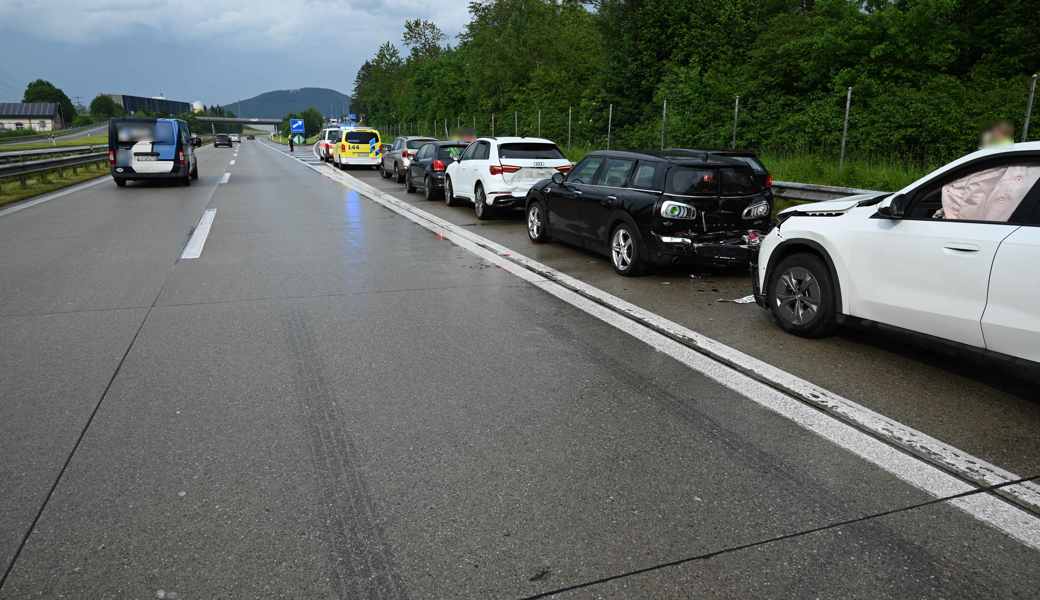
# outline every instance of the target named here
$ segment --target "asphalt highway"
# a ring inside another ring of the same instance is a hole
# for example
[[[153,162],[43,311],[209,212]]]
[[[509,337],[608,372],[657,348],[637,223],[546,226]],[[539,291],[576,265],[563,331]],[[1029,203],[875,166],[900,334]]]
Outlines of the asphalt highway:
[[[1034,597],[1040,581],[1040,517],[966,482],[952,486],[928,464],[783,397],[769,406],[772,396],[612,315],[586,305],[459,240],[459,232],[421,226],[350,181],[362,180],[403,198],[403,189],[367,171],[318,170],[257,139],[229,149],[200,150],[200,180],[190,187],[132,184],[120,190],[107,178],[0,216],[0,598],[779,598]],[[874,331],[858,331],[815,343],[779,337],[753,306],[715,302],[747,295],[736,275],[673,273],[632,280],[611,277],[606,262],[563,246],[530,247],[520,223],[506,218],[477,225],[466,210],[428,204],[414,196],[407,202],[779,365],[1027,478],[1038,474],[1037,405],[1015,373],[1002,385],[987,373],[961,372]]]

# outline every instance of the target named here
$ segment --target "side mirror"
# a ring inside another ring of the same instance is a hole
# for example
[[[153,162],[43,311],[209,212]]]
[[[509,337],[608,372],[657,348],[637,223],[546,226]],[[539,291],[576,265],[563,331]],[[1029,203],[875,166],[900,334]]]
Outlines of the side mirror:
[[[193,147],[199,147],[202,145],[202,141],[200,137],[194,135],[191,139],[191,143]]]
[[[904,217],[906,206],[908,202],[907,198],[901,194],[897,194],[892,197],[888,203],[878,208],[877,214],[884,218],[893,219],[901,219]]]
[[[559,172],[554,172],[551,178],[553,182],[558,185],[562,185],[564,182],[564,177],[563,173]]]
[[[382,151],[385,153],[391,151],[391,144],[383,144],[382,147]]]

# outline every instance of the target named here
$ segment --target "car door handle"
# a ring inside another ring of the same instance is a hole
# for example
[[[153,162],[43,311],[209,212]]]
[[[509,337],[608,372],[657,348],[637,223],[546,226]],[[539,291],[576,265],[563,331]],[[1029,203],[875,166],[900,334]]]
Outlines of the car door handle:
[[[952,242],[944,245],[944,250],[952,251],[952,253],[972,253],[980,251],[980,246],[976,244],[963,242]]]
[[[573,194],[580,196],[584,193],[580,190],[573,190]]]
[[[600,202],[601,206],[608,207],[612,207],[616,205],[618,200],[616,196],[611,195],[606,197],[605,199]]]

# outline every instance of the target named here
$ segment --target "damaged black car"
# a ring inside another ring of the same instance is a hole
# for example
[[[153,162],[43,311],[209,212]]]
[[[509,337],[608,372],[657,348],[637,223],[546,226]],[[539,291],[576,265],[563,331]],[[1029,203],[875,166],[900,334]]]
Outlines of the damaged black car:
[[[537,243],[555,240],[579,246],[609,256],[617,274],[635,276],[654,266],[679,264],[746,268],[770,222],[773,201],[771,177],[753,153],[741,152],[672,149],[659,152],[596,151],[587,155],[565,175],[560,173],[533,186],[525,199],[529,239]]]

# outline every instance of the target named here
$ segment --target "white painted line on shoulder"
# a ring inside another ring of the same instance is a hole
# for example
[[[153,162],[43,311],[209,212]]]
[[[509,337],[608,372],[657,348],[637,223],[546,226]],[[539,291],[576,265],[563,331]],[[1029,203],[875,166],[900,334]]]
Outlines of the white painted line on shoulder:
[[[220,181],[221,184],[227,184],[229,181],[231,174],[230,172],[225,172],[222,177]]]
[[[184,249],[180,257],[183,260],[200,258],[201,255],[215,217],[216,208],[205,210],[192,235]]]
[[[232,166],[236,164],[236,160],[231,160],[229,163],[230,166]]]
[[[375,202],[436,233],[497,266],[637,338],[729,388],[864,459],[939,499],[975,489],[965,479],[984,485],[997,485],[1022,478],[777,368],[635,306],[402,201],[347,174],[335,170],[307,164],[297,159],[303,165],[336,181],[359,190]],[[990,494],[977,494],[951,500],[951,504],[1029,546],[1040,551],[1040,518]],[[1000,491],[1016,503],[1037,507],[1038,488],[1033,482],[1007,487]]]
[[[0,209],[0,217],[6,216],[37,205],[101,184],[110,179],[109,175],[105,175],[93,180],[92,180],[37,197],[36,198],[15,204],[6,208]]]

